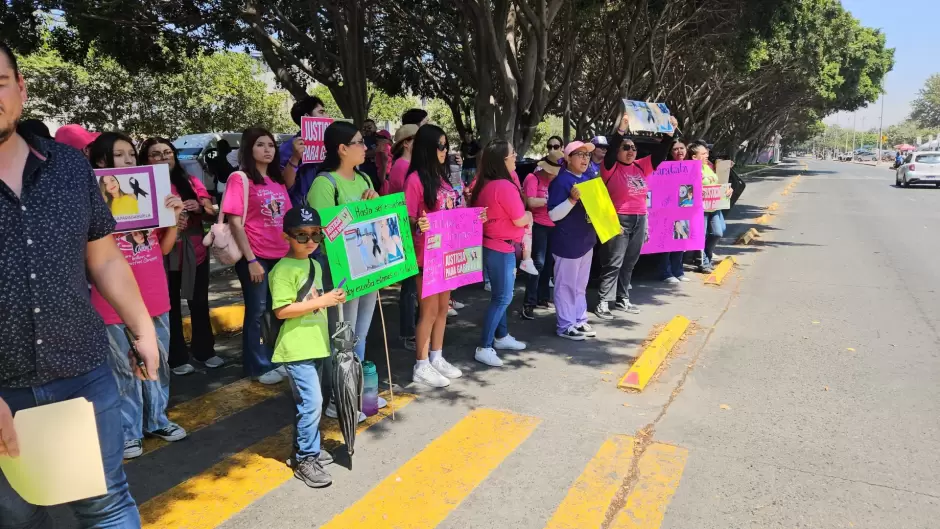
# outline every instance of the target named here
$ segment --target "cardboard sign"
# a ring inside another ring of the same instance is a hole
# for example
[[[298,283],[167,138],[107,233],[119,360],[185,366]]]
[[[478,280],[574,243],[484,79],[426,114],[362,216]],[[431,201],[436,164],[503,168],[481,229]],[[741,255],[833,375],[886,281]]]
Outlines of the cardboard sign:
[[[584,206],[592,225],[595,229],[599,240],[602,244],[621,233],[621,227],[618,216],[607,189],[601,178],[592,179],[575,185],[581,193],[580,201]]]
[[[730,200],[731,196],[730,190],[731,188],[730,184],[703,186],[703,207],[704,211],[726,210],[731,208]]]
[[[333,121],[333,119],[327,118],[305,116],[301,118],[301,137],[305,146],[301,163],[320,163],[325,159],[324,134],[326,129]]]
[[[483,224],[479,217],[483,208],[457,208],[427,214],[431,227],[424,235],[426,242],[424,256],[422,286],[422,298],[461,287],[465,285],[482,282],[482,252]]]
[[[702,181],[702,165],[699,160],[678,162],[663,162],[647,181],[648,185],[648,227],[647,238],[640,253],[644,254],[679,251],[700,250],[704,248],[705,232]]]
[[[176,224],[175,215],[171,209],[164,207],[165,200],[171,193],[171,188],[168,164],[94,170],[102,197],[109,208],[116,222],[115,232],[124,232],[172,226]]]
[[[730,160],[717,160],[715,165],[715,169],[718,180],[720,184],[725,184],[729,183],[730,176],[730,172],[734,163]]]
[[[348,300],[381,289],[418,273],[408,215],[403,192],[374,199],[345,204],[319,210],[321,220],[326,226],[327,237],[324,242],[334,286],[342,283]]]
[[[674,128],[669,119],[671,114],[667,106],[663,103],[657,103],[636,101],[626,99],[622,100],[624,108],[624,114],[628,115],[630,132],[646,131],[656,133],[670,133],[674,132]]]

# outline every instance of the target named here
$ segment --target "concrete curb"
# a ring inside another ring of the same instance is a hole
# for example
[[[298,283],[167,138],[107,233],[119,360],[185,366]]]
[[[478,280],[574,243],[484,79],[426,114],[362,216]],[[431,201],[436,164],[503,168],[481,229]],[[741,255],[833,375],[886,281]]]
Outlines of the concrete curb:
[[[735,259],[729,255],[721,261],[712,273],[707,276],[704,282],[707,285],[713,285],[720,286],[723,281],[726,277],[733,269],[736,263]]]
[[[622,389],[630,389],[643,390],[669,353],[684,333],[690,324],[690,320],[680,315],[674,317],[649,345],[644,349],[628,371],[618,383],[618,387]]]
[[[245,308],[243,304],[235,304],[210,308],[210,319],[213,333],[217,334],[237,332],[242,330],[244,318]],[[182,321],[185,340],[191,340],[192,335],[191,316],[185,316]]]
[[[739,244],[746,245],[750,243],[755,238],[759,237],[759,233],[756,228],[752,227],[743,234],[738,237],[735,244]]]

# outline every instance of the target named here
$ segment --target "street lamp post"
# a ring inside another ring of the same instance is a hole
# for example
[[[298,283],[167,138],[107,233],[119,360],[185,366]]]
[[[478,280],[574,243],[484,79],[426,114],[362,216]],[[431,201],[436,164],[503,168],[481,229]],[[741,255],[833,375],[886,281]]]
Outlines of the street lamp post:
[[[881,113],[879,122],[878,151],[878,162],[882,161],[884,142],[883,125],[884,103],[885,97],[883,91],[881,101]]]

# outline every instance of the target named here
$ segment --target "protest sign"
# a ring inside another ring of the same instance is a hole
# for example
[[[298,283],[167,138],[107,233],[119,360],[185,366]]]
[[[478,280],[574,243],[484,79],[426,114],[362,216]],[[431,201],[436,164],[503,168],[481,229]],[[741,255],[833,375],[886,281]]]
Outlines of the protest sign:
[[[94,169],[101,194],[109,208],[116,222],[115,232],[125,232],[171,226],[176,224],[175,216],[172,210],[164,206],[165,198],[171,194],[171,188],[168,165],[164,164],[159,165],[102,169]]]
[[[718,182],[721,184],[729,183],[730,176],[730,172],[734,163],[730,160],[717,160],[715,167],[715,171],[718,178]]]
[[[418,273],[407,210],[403,192],[383,197],[320,209],[321,220],[324,225],[324,244],[334,285],[343,284],[348,301],[400,281]]]
[[[704,211],[726,210],[731,208],[730,200],[731,196],[730,190],[731,188],[730,184],[715,185],[703,186],[703,207]]]
[[[422,298],[470,284],[482,282],[482,252],[483,224],[480,218],[481,208],[458,208],[431,213],[427,215],[431,228],[424,234],[426,243],[424,255],[422,289]]]
[[[585,208],[589,219],[595,230],[601,243],[605,243],[621,232],[620,222],[604,182],[599,178],[595,178],[575,185],[581,193],[581,202]]]
[[[301,118],[301,136],[305,147],[301,163],[321,163],[325,158],[324,135],[325,129],[334,121],[329,118],[313,117],[305,116]]]
[[[667,106],[663,103],[658,103],[635,101],[624,99],[622,101],[624,114],[628,115],[630,131],[633,132],[646,131],[656,133],[670,133],[674,132],[674,128],[670,121],[670,112]]]
[[[679,162],[662,162],[647,181],[648,187],[648,227],[647,238],[642,249],[642,254],[695,250],[704,249],[705,232],[702,181],[702,164],[698,160]]]

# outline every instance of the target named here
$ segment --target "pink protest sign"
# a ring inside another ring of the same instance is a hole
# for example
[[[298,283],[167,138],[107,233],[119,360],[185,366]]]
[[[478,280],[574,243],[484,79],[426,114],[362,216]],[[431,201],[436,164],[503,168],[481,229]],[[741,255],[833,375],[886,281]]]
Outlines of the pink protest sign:
[[[679,251],[700,250],[704,248],[705,231],[702,180],[702,165],[700,161],[684,161],[682,162],[662,162],[647,181],[648,237],[640,253],[645,254]]]
[[[319,163],[323,161],[325,157],[324,138],[324,133],[326,129],[334,120],[327,118],[311,117],[305,116],[301,118],[301,137],[305,145],[302,163]]]
[[[483,227],[480,218],[481,208],[459,208],[435,212],[427,215],[431,228],[424,234],[426,243],[424,255],[422,287],[422,298],[438,293],[455,289],[464,285],[482,282],[482,249]]]

